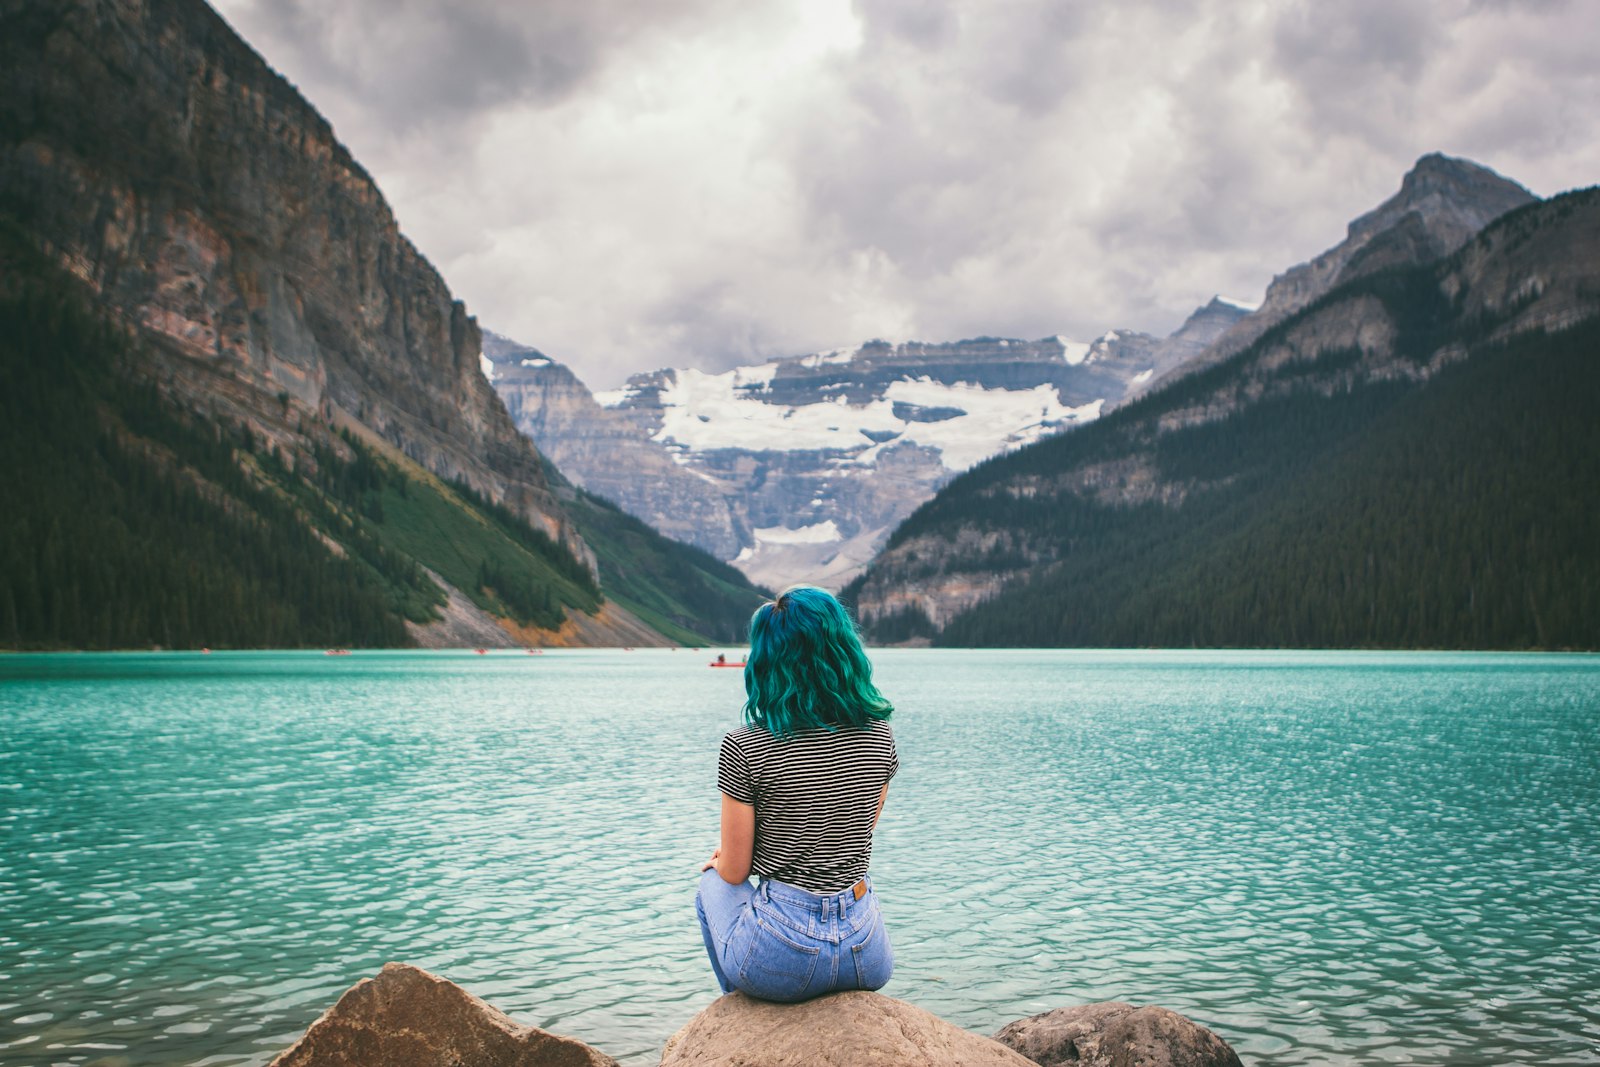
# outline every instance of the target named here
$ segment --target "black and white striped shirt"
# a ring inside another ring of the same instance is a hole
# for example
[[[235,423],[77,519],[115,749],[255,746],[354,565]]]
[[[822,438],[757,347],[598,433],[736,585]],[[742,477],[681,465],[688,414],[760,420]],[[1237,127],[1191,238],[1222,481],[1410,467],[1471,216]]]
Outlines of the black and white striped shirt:
[[[822,894],[846,889],[868,873],[872,844],[872,830],[880,793],[899,767],[892,731],[887,722],[873,721],[864,728],[809,729],[780,739],[761,727],[744,726],[725,735],[719,756],[718,787],[732,799],[755,806],[755,839],[752,872],[764,878],[772,878]]]

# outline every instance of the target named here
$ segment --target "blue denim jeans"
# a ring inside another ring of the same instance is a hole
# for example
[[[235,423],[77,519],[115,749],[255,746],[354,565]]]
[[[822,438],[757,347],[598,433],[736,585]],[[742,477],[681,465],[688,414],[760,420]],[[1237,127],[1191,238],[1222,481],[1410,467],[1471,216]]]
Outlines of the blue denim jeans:
[[[724,994],[736,990],[761,999],[785,1002],[801,1001],[839,990],[877,990],[887,983],[893,970],[893,953],[869,877],[867,892],[858,900],[850,889],[824,896],[772,879],[763,879],[759,887],[749,882],[729,884],[714,869],[704,872],[695,901],[701,929],[716,978]]]

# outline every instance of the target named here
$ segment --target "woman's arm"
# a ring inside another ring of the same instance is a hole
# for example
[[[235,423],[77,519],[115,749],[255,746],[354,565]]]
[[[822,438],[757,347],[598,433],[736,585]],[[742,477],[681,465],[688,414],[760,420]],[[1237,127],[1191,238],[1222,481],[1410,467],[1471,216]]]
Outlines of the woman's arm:
[[[741,884],[750,877],[753,855],[755,816],[754,805],[741,803],[722,793],[721,832],[721,844],[701,871],[715,867],[723,880],[731,884]]]
[[[873,824],[874,829],[883,809],[886,799],[889,787],[887,782],[882,789],[874,817]]]

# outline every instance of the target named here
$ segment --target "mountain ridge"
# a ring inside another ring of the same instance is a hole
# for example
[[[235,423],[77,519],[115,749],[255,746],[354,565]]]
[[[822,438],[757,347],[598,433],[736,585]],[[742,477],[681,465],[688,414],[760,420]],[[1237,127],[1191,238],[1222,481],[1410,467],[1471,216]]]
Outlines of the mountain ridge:
[[[868,631],[881,640],[931,639],[953,643],[1371,645],[1394,647],[1594,647],[1600,642],[1587,607],[1600,592],[1593,553],[1575,550],[1596,522],[1582,504],[1599,474],[1574,459],[1597,451],[1584,405],[1599,400],[1592,349],[1600,303],[1600,191],[1582,190],[1506,212],[1454,253],[1427,264],[1370,272],[1342,285],[1270,327],[1238,354],[1165,383],[1088,428],[984,464],[950,485],[900,527],[871,569],[848,591]],[[1367,436],[1401,443],[1396,457],[1373,451]],[[1480,469],[1428,442],[1449,440]],[[1482,424],[1477,436],[1459,421],[1468,411]],[[1304,617],[1291,610],[1301,600],[1319,607]],[[1402,482],[1414,488],[1398,498],[1389,488]],[[1352,601],[1368,597],[1371,617]]]
[[[716,374],[681,368],[636,374],[621,391],[592,395],[568,368],[531,347],[491,336],[487,372],[521,429],[587,488],[662,529],[732,562],[755,580],[774,586],[805,580],[838,587],[859,571],[898,522],[947,479],[980,459],[1094,417],[1153,377],[1201,350],[1245,310],[1215,297],[1167,338],[1115,329],[1089,342],[982,337],[950,342],[868,342],[853,348],[781,358]]]
[[[1481,164],[1435,152],[1420,157],[1401,179],[1401,188],[1385,201],[1348,223],[1343,241],[1272,278],[1260,305],[1228,330],[1199,355],[1171,373],[1193,373],[1238,353],[1275,325],[1339,285],[1390,266],[1428,262],[1455,251],[1495,218],[1538,199],[1520,184],[1503,177]]]

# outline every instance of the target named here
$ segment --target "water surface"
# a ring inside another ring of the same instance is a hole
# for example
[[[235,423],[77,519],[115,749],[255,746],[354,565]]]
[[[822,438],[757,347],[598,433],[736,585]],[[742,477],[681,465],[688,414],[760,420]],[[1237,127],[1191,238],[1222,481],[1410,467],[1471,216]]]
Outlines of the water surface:
[[[890,651],[873,655],[894,716],[903,765],[880,827],[874,869],[900,962],[889,992],[979,1032],[1053,1006],[1107,999],[1163,1004],[1215,1027],[1250,1064],[1600,1064],[1600,657],[1427,654]],[[27,655],[0,660],[0,1064],[265,1064],[356,979],[400,959],[448,976],[520,1020],[585,1039],[627,1063],[655,1063],[662,1041],[716,995],[692,916],[693,881],[716,839],[715,751],[742,702],[740,672],[706,670],[707,652],[464,653]]]

